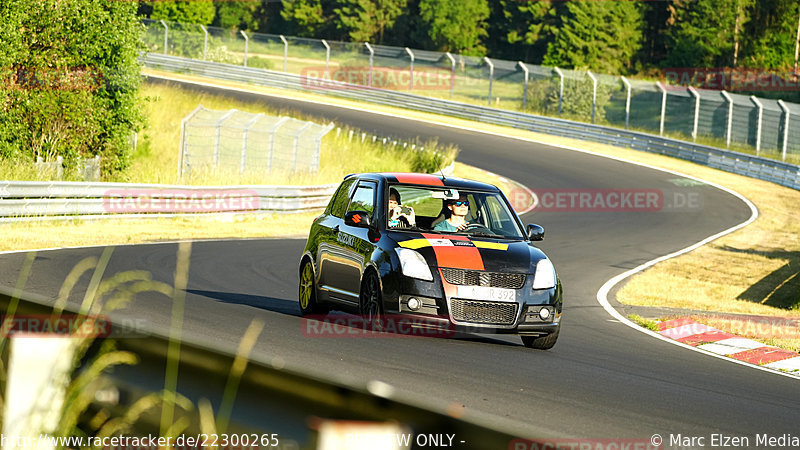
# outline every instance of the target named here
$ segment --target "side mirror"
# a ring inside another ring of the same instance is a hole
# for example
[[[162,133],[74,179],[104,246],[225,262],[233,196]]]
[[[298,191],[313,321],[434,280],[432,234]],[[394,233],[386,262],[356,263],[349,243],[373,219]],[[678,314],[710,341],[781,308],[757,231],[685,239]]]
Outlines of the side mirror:
[[[527,224],[527,236],[529,240],[534,241],[539,241],[543,240],[545,232],[544,228],[542,226],[535,224]]]
[[[350,211],[346,213],[344,220],[346,225],[355,227],[368,228],[370,227],[370,221],[369,214],[364,211]]]

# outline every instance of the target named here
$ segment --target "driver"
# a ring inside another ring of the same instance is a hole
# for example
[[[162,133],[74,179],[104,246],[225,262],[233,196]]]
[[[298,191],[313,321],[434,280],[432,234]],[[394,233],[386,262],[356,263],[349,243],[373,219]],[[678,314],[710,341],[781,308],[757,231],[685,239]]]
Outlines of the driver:
[[[456,200],[447,200],[445,203],[444,213],[447,219],[440,222],[434,226],[433,230],[438,231],[449,231],[451,232],[464,230],[468,225],[465,218],[469,211],[469,201],[463,196]]]

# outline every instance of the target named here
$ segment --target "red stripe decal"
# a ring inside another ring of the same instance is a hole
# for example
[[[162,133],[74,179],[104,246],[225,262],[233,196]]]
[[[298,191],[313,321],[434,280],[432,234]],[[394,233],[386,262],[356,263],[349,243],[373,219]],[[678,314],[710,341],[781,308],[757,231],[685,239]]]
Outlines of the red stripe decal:
[[[399,183],[410,184],[429,185],[440,186],[444,186],[442,179],[434,175],[426,174],[402,173],[392,173],[391,175],[397,179]]]
[[[484,266],[481,255],[477,247],[445,246],[432,246],[436,257],[438,266],[471,270],[484,270]],[[428,239],[469,240],[464,236],[455,236],[423,233],[422,236]]]
[[[451,298],[457,296],[457,286],[449,283],[446,280],[440,268],[439,273],[441,278],[446,298]]]

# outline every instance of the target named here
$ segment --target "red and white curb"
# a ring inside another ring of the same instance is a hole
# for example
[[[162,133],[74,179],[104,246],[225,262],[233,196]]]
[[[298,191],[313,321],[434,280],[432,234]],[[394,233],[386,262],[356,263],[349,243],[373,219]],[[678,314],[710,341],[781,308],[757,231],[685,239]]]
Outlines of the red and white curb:
[[[680,318],[658,323],[660,335],[697,348],[719,355],[724,356],[770,369],[789,372],[795,375],[800,375],[800,354],[795,352],[768,345],[752,340],[739,337],[719,330],[687,318]]]

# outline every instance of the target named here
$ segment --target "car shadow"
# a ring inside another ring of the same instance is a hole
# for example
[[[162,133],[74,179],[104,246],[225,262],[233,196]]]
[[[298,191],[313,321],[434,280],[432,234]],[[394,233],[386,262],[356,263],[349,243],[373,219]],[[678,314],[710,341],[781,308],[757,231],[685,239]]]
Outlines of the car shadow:
[[[192,289],[186,289],[187,293],[198,295],[225,303],[245,305],[280,313],[295,316],[300,316],[299,303],[295,300],[290,300],[279,298],[256,295],[227,292]]]
[[[244,305],[292,316],[301,317],[298,301],[264,296],[227,292],[192,289],[186,289],[187,293],[201,296],[225,303]],[[430,337],[438,339],[448,339],[494,345],[501,345],[514,347],[522,345],[498,339],[488,335],[474,334],[466,332],[453,332],[444,337],[422,336],[417,337]],[[344,323],[349,323],[348,328],[359,329],[360,318],[352,314],[339,311],[334,311],[328,314],[306,317],[307,320],[326,320],[340,322],[336,319],[342,318],[349,319]],[[390,331],[386,334],[394,334],[398,333]]]

